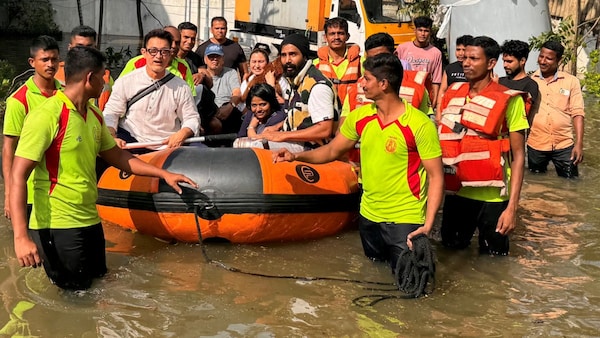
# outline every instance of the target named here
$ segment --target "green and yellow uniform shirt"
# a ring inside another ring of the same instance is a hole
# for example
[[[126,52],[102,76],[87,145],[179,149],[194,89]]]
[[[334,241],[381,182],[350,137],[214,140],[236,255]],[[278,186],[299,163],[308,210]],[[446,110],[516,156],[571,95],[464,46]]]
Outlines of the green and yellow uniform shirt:
[[[361,141],[360,156],[363,191],[360,210],[361,215],[374,222],[386,222],[423,224],[425,220],[427,194],[426,173],[421,161],[441,157],[442,154],[437,132],[434,124],[427,116],[403,100],[406,110],[396,121],[384,126],[378,118],[375,104],[366,105],[352,111],[347,117],[340,130],[341,134],[352,141]]]
[[[39,88],[35,83],[32,76],[6,100],[6,108],[4,118],[3,134],[9,136],[20,137],[26,115],[32,110],[38,106],[48,98]],[[28,197],[27,201],[30,205],[33,201],[33,172],[27,182],[28,192]],[[59,81],[55,79],[55,84],[57,91],[62,89]]]
[[[100,223],[96,208],[97,192],[95,166],[97,154],[110,149],[116,145],[105,124],[101,113],[95,106],[88,104],[86,113],[82,115],[76,109],[74,105],[63,92],[59,92],[54,96],[47,100],[27,115],[15,155],[27,159],[38,162],[34,174],[33,211],[29,226],[32,229],[62,229],[84,227]]]

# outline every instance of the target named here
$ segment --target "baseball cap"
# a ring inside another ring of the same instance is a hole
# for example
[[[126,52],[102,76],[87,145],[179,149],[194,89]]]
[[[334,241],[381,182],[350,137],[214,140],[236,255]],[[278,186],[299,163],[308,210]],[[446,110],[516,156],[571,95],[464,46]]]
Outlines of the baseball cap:
[[[206,48],[205,53],[206,56],[212,55],[216,55],[223,56],[224,54],[223,50],[221,46],[217,44],[211,44]]]

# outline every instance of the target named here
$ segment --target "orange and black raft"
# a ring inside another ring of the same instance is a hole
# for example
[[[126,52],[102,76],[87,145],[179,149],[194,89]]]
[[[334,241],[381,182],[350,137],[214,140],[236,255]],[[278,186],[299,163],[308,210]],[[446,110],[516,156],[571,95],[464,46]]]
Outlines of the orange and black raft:
[[[273,241],[288,241],[319,238],[337,233],[356,219],[359,201],[357,177],[349,164],[337,161],[326,164],[316,165],[299,162],[272,163],[271,151],[259,149],[208,148],[182,147],[141,155],[140,159],[159,167],[188,176],[199,185],[198,189],[183,185],[183,193],[179,195],[161,179],[131,175],[111,167],[102,176],[98,185],[99,195],[97,206],[101,220],[163,239],[187,242],[199,242],[196,218],[199,222],[202,238],[222,238],[235,243],[253,243]]]

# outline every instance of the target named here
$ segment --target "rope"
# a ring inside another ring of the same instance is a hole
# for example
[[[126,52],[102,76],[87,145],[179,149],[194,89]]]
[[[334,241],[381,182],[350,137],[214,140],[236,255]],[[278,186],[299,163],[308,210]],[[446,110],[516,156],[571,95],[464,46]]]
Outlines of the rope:
[[[257,277],[298,280],[303,281],[331,281],[346,282],[358,284],[364,284],[388,286],[394,285],[394,283],[385,282],[369,281],[354,279],[331,277],[308,276],[286,275],[275,275],[253,272],[240,269],[239,268],[230,266],[224,263],[210,258],[206,250],[206,245],[204,244],[199,221],[198,216],[203,209],[211,209],[215,207],[213,203],[209,201],[202,201],[202,205],[196,203],[195,208],[196,215],[195,219],[199,242],[203,256],[206,262],[229,271]]]
[[[257,277],[298,280],[303,281],[332,281],[387,286],[396,286],[398,289],[375,289],[365,288],[365,290],[392,292],[398,290],[403,291],[404,295],[377,294],[365,295],[353,299],[353,304],[361,307],[372,306],[386,299],[412,299],[431,294],[435,286],[435,258],[431,245],[427,236],[423,234],[418,235],[412,238],[413,250],[406,249],[402,251],[398,258],[395,271],[395,283],[369,281],[354,279],[331,277],[284,275],[275,275],[253,272],[240,269],[210,258],[206,250],[206,246],[203,241],[198,215],[203,211],[214,209],[215,205],[207,198],[201,202],[195,205],[195,222],[202,254],[206,262],[229,271]]]
[[[397,289],[405,294],[399,295],[375,294],[358,297],[353,300],[354,304],[361,307],[372,306],[383,300],[390,299],[412,299],[427,295],[433,292],[435,285],[435,257],[430,243],[426,235],[421,234],[412,238],[413,250],[406,249],[402,251],[398,258],[395,270],[395,278]],[[381,291],[392,291],[390,290],[378,290]]]

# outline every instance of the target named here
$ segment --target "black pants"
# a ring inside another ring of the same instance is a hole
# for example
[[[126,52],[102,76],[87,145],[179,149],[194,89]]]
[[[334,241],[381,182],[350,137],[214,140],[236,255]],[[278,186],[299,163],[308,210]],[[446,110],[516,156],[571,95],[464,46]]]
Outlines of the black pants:
[[[29,230],[30,235],[35,243],[43,261],[43,266],[47,275],[55,285],[61,288],[71,290],[82,290],[90,287],[94,278],[102,277],[107,271],[105,251],[105,240],[102,225],[98,224],[82,228]]]
[[[544,173],[547,171],[547,167],[550,161],[552,161],[555,167],[558,176],[568,178],[573,178],[578,177],[578,167],[574,165],[571,156],[574,146],[559,150],[547,151],[539,151],[527,146],[528,162],[528,167],[531,172],[538,173]]]
[[[441,232],[442,240],[443,245],[449,248],[458,249],[463,249],[468,247],[474,234],[476,228],[479,230],[479,248],[481,254],[507,255],[509,251],[509,241],[508,236],[502,235],[495,231],[500,216],[507,206],[509,201],[501,202],[484,202],[470,199],[454,195],[447,195],[444,202]]]
[[[361,215],[359,219],[359,230],[364,253],[367,257],[373,260],[386,261],[390,262],[393,271],[395,270],[397,259],[402,251],[408,249],[407,240],[408,235],[423,225],[419,224],[405,224],[386,222],[379,223],[371,221]]]

